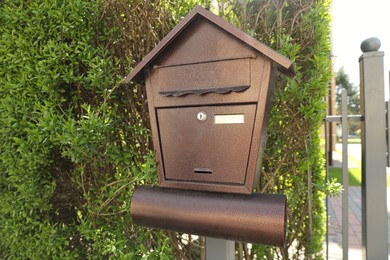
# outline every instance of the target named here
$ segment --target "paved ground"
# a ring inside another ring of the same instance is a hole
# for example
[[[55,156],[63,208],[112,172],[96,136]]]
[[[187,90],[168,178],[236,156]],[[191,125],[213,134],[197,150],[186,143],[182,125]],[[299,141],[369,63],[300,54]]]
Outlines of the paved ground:
[[[349,195],[349,259],[357,260],[362,259],[362,246],[361,223],[362,219],[361,208],[361,187],[350,186]],[[329,227],[328,231],[329,235],[329,242],[328,259],[342,259],[342,232],[341,234],[342,226],[342,209],[341,196],[336,198],[329,198],[328,201],[329,223]],[[390,190],[388,187],[387,194],[387,208],[390,209]],[[340,165],[338,154],[334,153],[335,163],[336,167]],[[358,150],[356,146],[351,149],[355,151]],[[390,220],[390,212],[388,212],[388,220]],[[388,234],[390,239],[390,228]],[[352,164],[350,167],[354,167]],[[349,153],[351,155],[350,150]],[[390,253],[389,258],[390,260]]]
[[[351,186],[349,192],[349,259],[357,260],[362,259],[361,220],[361,187]],[[342,226],[342,212],[341,197],[337,198],[329,198],[328,202],[329,210],[329,225],[328,229],[329,235],[329,259],[342,259],[342,236],[341,232]],[[390,190],[388,187],[387,196],[387,208],[390,209]],[[390,219],[390,213],[388,210],[388,223]],[[388,236],[390,239],[390,229],[388,229]],[[389,240],[388,243],[390,249],[390,245]]]

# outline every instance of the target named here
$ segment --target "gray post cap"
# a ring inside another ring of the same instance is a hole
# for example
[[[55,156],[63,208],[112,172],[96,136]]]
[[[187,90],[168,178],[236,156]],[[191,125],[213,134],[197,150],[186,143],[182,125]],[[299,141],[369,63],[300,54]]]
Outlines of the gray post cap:
[[[381,43],[379,39],[375,37],[374,37],[366,39],[362,42],[360,47],[363,53],[364,52],[371,52],[378,51],[381,45]]]

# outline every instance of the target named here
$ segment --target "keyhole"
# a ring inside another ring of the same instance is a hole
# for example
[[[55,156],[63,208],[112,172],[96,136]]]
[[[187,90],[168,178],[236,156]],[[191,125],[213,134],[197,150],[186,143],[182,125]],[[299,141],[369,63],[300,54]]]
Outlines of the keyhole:
[[[206,113],[202,111],[203,112],[199,112],[197,115],[197,119],[200,121],[204,121],[208,118],[207,117]]]

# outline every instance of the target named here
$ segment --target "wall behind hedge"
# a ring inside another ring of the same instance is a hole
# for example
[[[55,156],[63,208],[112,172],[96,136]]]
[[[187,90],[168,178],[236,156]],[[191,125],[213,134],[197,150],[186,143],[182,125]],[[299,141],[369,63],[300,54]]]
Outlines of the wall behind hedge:
[[[114,0],[96,1],[74,0],[44,0],[40,1],[4,0],[0,4],[0,109],[0,258],[149,258],[160,259],[183,258],[201,258],[203,240],[170,232],[145,229],[132,225],[129,210],[133,189],[139,185],[156,183],[157,175],[151,147],[148,114],[144,86],[122,84],[122,79],[180,20],[196,3],[211,8],[211,1],[181,0],[172,1]],[[324,189],[318,135],[319,126],[323,116],[324,105],[322,101],[328,78],[328,32],[327,2],[312,0],[299,5],[292,1],[263,1],[267,8],[259,8],[258,1],[243,1],[241,5],[219,0],[216,12],[295,61],[298,73],[294,80],[279,79],[271,121],[262,181],[258,189],[263,191],[285,193],[289,196],[289,218],[288,247],[284,250],[258,247],[250,253],[270,258],[278,256],[288,258],[288,248],[295,258],[320,255],[320,247],[323,237],[323,212],[321,201]]]

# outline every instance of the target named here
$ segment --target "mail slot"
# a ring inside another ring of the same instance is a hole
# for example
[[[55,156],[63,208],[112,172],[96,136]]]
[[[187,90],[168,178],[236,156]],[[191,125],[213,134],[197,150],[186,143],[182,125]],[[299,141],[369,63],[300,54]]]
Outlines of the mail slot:
[[[276,71],[278,70],[289,76],[293,75],[293,66],[291,61],[233,26],[209,11],[198,6],[193,9],[134,69],[124,80],[145,83],[160,186],[165,187],[192,190],[231,193],[251,194],[261,169],[261,155],[264,147],[267,123]]]

